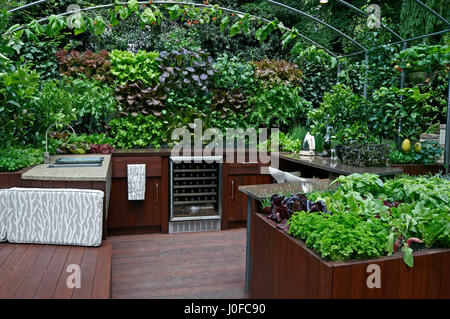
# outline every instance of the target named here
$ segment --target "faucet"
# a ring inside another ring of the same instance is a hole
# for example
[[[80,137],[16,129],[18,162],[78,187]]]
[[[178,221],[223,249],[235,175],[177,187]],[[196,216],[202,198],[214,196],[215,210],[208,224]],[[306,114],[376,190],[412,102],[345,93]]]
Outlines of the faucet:
[[[47,164],[51,163],[50,162],[50,156],[48,150],[48,133],[50,129],[51,128],[59,124],[62,124],[68,127],[72,130],[73,134],[76,134],[75,131],[72,126],[67,123],[61,122],[63,123],[55,123],[49,126],[47,130],[46,129],[45,144],[44,163]]]

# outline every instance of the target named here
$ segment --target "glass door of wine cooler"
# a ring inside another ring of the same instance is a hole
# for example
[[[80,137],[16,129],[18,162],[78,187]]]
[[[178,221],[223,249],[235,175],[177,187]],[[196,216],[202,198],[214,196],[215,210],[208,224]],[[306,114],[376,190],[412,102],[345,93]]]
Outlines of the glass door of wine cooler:
[[[170,168],[171,192],[170,196],[171,204],[170,221],[196,220],[203,219],[221,219],[221,207],[222,157],[212,157],[170,157]]]

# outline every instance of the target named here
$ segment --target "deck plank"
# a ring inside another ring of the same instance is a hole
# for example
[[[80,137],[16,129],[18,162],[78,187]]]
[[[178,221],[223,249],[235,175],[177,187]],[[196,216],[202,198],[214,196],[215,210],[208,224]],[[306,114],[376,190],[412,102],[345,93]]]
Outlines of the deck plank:
[[[38,299],[61,298],[109,298],[111,285],[111,269],[112,247],[110,242],[104,241],[100,247],[63,246],[51,245],[25,244],[0,243],[0,298],[7,298],[26,299],[33,298]],[[71,264],[80,265],[81,275],[81,288],[67,288],[67,281],[69,274],[66,267]]]
[[[16,245],[12,244],[0,244],[0,268],[5,261],[6,261],[9,256],[14,250],[16,247]]]
[[[43,246],[42,251],[37,258],[29,270],[27,276],[25,277],[16,293],[13,298],[24,299],[32,298],[52,258],[57,246],[53,245],[48,246]]]
[[[52,297],[58,283],[60,274],[63,270],[63,267],[70,250],[70,246],[58,246],[55,251],[49,264],[43,275],[38,287],[33,297],[38,299],[43,298],[48,299]]]
[[[67,278],[72,274],[67,272],[68,266],[74,264],[80,266],[86,248],[82,247],[75,246],[71,247],[67,257],[64,265],[60,274],[56,288],[51,298],[58,299],[71,299],[75,289],[67,287]],[[83,270],[81,270],[81,278],[83,278]]]
[[[249,298],[245,291],[245,257],[246,229],[234,229],[223,231],[173,234],[157,234],[118,236],[113,236],[109,238],[112,242],[112,298],[171,298],[175,299],[186,298]]]
[[[20,285],[22,281],[25,277],[42,249],[42,245],[30,245],[26,252],[11,272],[6,274],[8,277],[3,283],[0,287],[0,298],[12,298],[16,292]]]
[[[92,291],[94,282],[95,272],[97,261],[99,249],[86,249],[84,252],[83,257],[81,261],[80,267],[81,275],[81,287],[78,289],[74,289],[72,297],[74,299],[87,299],[91,298]]]
[[[92,292],[91,298],[96,299],[106,299],[110,298],[111,288],[111,270],[112,250],[112,246],[111,242],[104,242],[99,252],[95,271],[94,286]]]
[[[9,255],[0,268],[0,288],[2,287],[4,282],[8,280],[9,276],[17,265],[18,263],[25,253],[29,248],[29,246],[15,245],[14,244],[15,248],[14,249]],[[1,244],[4,245],[6,244]]]

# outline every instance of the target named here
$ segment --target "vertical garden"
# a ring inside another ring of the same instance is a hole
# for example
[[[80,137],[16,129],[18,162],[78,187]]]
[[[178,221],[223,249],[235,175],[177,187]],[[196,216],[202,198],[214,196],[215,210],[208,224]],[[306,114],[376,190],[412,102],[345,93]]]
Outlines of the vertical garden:
[[[355,152],[370,152],[369,145],[388,145],[382,150],[392,163],[434,164],[444,152],[438,142],[419,142],[421,133],[438,133],[440,125],[446,123],[450,52],[448,27],[449,1],[428,0],[423,2],[445,19],[440,19],[413,0],[395,1],[353,1],[352,5],[360,11],[351,10],[340,1],[328,1],[327,5],[314,0],[281,2],[308,15],[301,14],[270,1],[108,1],[86,1],[50,0],[26,7],[34,1],[4,1],[0,6],[0,31],[3,35],[0,44],[0,171],[12,171],[41,162],[47,128],[54,123],[68,123],[76,130],[76,136],[58,126],[50,132],[49,148],[52,153],[109,153],[114,148],[167,148],[173,145],[170,134],[174,128],[188,126],[197,118],[202,119],[204,128],[280,127],[280,149],[292,152],[301,151],[301,142],[308,131],[315,135],[319,153],[327,126],[332,127],[333,145],[346,145]],[[375,17],[368,8],[375,3],[380,9],[380,27],[367,22]],[[388,46],[382,45],[434,33],[428,37]],[[327,26],[307,17],[307,15],[326,22]],[[352,54],[361,50],[361,46],[368,49],[361,54]]]

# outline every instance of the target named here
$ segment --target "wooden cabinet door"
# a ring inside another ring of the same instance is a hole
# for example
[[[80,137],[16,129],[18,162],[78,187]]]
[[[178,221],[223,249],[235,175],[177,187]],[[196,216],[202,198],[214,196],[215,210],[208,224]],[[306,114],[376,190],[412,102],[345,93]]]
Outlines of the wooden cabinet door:
[[[145,200],[139,201],[132,201],[128,200],[127,178],[118,178],[114,179],[111,188],[111,195],[108,222],[108,228],[142,227],[143,226],[161,226],[162,201],[161,178],[147,177],[146,182]]]
[[[224,229],[236,227],[241,227],[245,225],[247,218],[247,214],[248,196],[238,190],[239,186],[249,185],[268,184],[272,182],[272,179],[270,175],[252,174],[245,174],[245,170],[241,172],[236,170],[232,173],[224,177],[222,204],[222,220],[223,218],[222,228]]]

